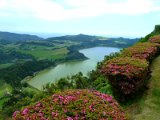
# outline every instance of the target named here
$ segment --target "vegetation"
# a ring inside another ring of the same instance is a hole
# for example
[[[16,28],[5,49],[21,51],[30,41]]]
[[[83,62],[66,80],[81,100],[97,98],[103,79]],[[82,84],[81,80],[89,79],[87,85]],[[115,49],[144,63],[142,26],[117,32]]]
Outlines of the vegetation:
[[[78,52],[78,50],[84,48],[97,46],[102,45],[108,46],[108,43],[106,42],[106,38],[102,37],[96,37],[96,41],[91,41],[93,40],[91,36],[82,35],[78,35],[74,37],[70,40],[68,39],[64,40],[58,39],[54,40],[50,39],[45,39],[38,38],[34,36],[25,36],[16,34],[4,33],[0,40],[0,50],[1,56],[0,63],[0,82],[2,83],[0,87],[1,91],[0,96],[1,97],[0,102],[0,107],[1,109],[0,114],[0,118],[6,118],[10,117],[15,110],[18,110],[25,106],[35,102],[40,99],[47,95],[53,94],[53,93],[67,89],[80,89],[89,88],[98,90],[104,93],[112,94],[111,87],[105,77],[97,71],[93,71],[88,75],[91,77],[87,78],[80,73],[74,76],[69,80],[66,78],[62,79],[58,82],[53,84],[49,84],[44,90],[44,92],[36,91],[26,83],[22,83],[22,79],[28,76],[32,76],[36,72],[46,68],[47,67],[53,66],[59,63],[72,60],[79,60],[88,59],[84,55]],[[112,44],[117,46],[121,44],[121,42],[117,42]],[[130,39],[126,39],[126,43],[123,47],[128,45],[127,43]],[[13,40],[7,36],[5,37],[6,34],[14,39]],[[131,40],[132,45],[136,40]],[[120,41],[116,37],[115,40]],[[124,39],[120,39],[123,41]],[[19,37],[19,39],[16,38]]]
[[[47,59],[52,60],[63,58],[66,56],[67,56],[68,51],[67,48],[61,48],[53,50],[49,49],[50,50],[44,50],[44,48],[40,49],[36,48],[37,49],[26,50],[28,51],[24,50],[20,50],[20,52],[24,54],[28,54],[34,56],[36,59],[41,60]]]
[[[2,120],[3,119],[7,119],[11,117],[14,111],[15,111],[22,108],[23,107],[30,104],[35,102],[45,97],[47,95],[44,95],[41,91],[37,91],[37,90],[33,88],[28,87],[26,88],[19,90],[21,89],[13,89],[10,94],[9,94],[6,96],[1,100],[0,101],[0,102],[4,102],[3,103],[2,109],[0,115]],[[26,90],[29,89],[31,90]]]
[[[124,112],[123,112],[121,108],[118,104],[112,97],[112,96],[105,94],[103,94],[97,91],[87,90],[68,90],[66,91],[54,94],[51,97],[43,99],[35,104],[31,106],[29,106],[25,108],[21,111],[15,111],[13,115],[13,119],[17,120],[22,119],[20,120],[31,119],[59,119],[64,120],[66,119],[71,120],[76,119],[74,120],[83,119],[108,119],[119,120],[117,119],[125,120],[127,119]]]
[[[159,46],[160,48],[159,44],[146,42],[144,43],[139,43],[134,45],[134,46],[127,48],[123,51],[121,56],[124,57],[126,56],[131,57],[142,59],[147,59],[145,60],[151,61],[157,54],[159,50]]]
[[[160,35],[156,35],[152,37],[149,39],[150,42],[155,43],[160,43]]]
[[[15,88],[20,87],[21,87],[21,80],[25,78],[27,76],[33,75],[36,72],[42,70],[47,67],[52,66],[50,65],[55,65],[55,63],[51,61],[43,60],[39,61],[33,60],[34,61],[30,61],[23,63],[24,62],[8,67],[9,68],[0,69],[0,78],[2,79],[13,87]]]
[[[159,111],[160,113],[160,101],[159,103],[160,97],[160,80],[159,82],[160,74],[159,75],[160,67],[160,56],[153,60],[153,61],[151,65],[152,76],[149,80],[149,82],[146,89],[145,90],[144,94],[140,96],[137,96],[137,99],[124,106],[126,110],[129,114],[129,119],[138,120],[159,120],[160,116]]]
[[[115,93],[119,98],[120,96],[120,100],[126,99],[130,96],[132,95],[140,89],[144,84],[144,82],[150,71],[149,72],[149,67],[148,63],[144,60],[137,59],[128,57],[122,57],[124,58],[118,57],[116,58],[115,58],[105,62],[103,65],[103,67],[101,69],[101,73],[102,73],[107,77],[110,82]]]
[[[49,41],[53,41],[53,42],[57,40],[59,40],[63,42],[66,41],[79,42],[77,43],[80,43],[75,46],[72,47],[77,50],[77,49],[88,48],[86,47],[102,46],[118,47],[122,47],[122,48],[130,46],[137,42],[140,39],[130,39],[119,37],[121,38],[109,38],[97,36],[92,36],[81,34],[77,35],[69,35],[58,37],[48,38]]]
[[[71,60],[75,60],[86,59],[85,56],[79,53],[78,50],[86,47],[103,46],[127,47],[135,43],[139,39],[133,39],[133,40],[121,38],[109,38],[92,36],[80,35],[74,36],[67,36],[51,38],[44,40],[37,40],[13,41],[12,43],[6,40],[0,40],[1,51],[5,54],[11,55],[10,52],[14,52],[22,57],[22,59],[16,58],[12,61],[11,61],[13,65],[1,69],[0,74],[2,83],[8,82],[7,83],[12,86],[12,90],[4,96],[0,103],[3,106],[1,111],[0,117],[6,119],[11,116],[13,112],[19,110],[12,116],[17,119],[30,115],[30,117],[56,117],[64,115],[64,117],[69,119],[77,117],[84,117],[80,109],[76,109],[84,106],[76,106],[84,104],[79,104],[83,98],[87,99],[89,104],[95,101],[96,105],[92,107],[88,104],[85,105],[86,109],[86,113],[85,117],[89,119],[90,118],[96,119],[101,117],[103,118],[114,119],[118,118],[127,119],[124,114],[122,110],[116,102],[116,106],[111,104],[115,102],[110,103],[107,98],[112,98],[108,96],[110,95],[101,94],[106,93],[114,96],[113,92],[114,87],[105,75],[101,74],[99,69],[103,67],[105,63],[113,62],[115,57],[120,57],[123,53],[116,53],[106,57],[104,61],[99,63],[96,70],[90,72],[86,78],[81,72],[71,77],[61,79],[55,83],[48,84],[44,87],[44,91],[39,91],[34,89],[25,83],[21,83],[21,80],[28,75],[32,75],[36,72],[50,66],[64,61]],[[120,60],[115,63],[118,67],[123,66],[124,71],[129,71],[129,74],[124,74],[128,80],[129,77],[131,77],[142,83],[142,82],[146,76],[145,75],[149,72],[148,67],[148,63],[144,60],[140,60],[136,58],[127,58],[132,56],[127,56],[125,60]],[[50,103],[45,101],[50,101],[54,100],[50,97],[53,93],[55,95],[55,98],[60,95],[63,98],[67,97],[68,94],[73,94],[76,99],[76,101],[69,102],[68,106],[70,111],[66,113],[58,104],[53,103],[52,106],[57,106],[53,114],[52,113],[50,110]],[[148,43],[143,43],[142,48],[148,52],[144,54],[156,56],[153,53],[158,51],[157,45],[156,43],[156,47],[151,45],[143,45]],[[137,90],[142,86],[137,83],[134,81],[130,83],[134,84],[136,88],[130,90],[133,91]],[[41,110],[42,104],[45,106],[44,111],[35,111],[36,106]],[[100,111],[96,109],[94,111],[93,107],[102,107]],[[80,96],[75,95],[76,91],[80,91]],[[72,89],[93,89],[91,90],[74,90]],[[101,95],[106,97],[106,101],[103,99],[101,99]],[[139,46],[139,50],[135,47],[133,50],[141,51]],[[126,68],[124,64],[128,64],[128,69],[125,69]],[[106,104],[111,107],[103,108]],[[103,114],[103,110],[107,111],[107,113]],[[103,92],[101,93],[93,90],[97,90]],[[134,57],[134,52],[130,51]],[[100,95],[95,97],[95,93]],[[144,76],[143,77],[142,72],[145,72]],[[39,114],[33,114],[32,112],[35,112]],[[26,59],[21,56],[26,56]],[[151,49],[147,50],[149,46]],[[57,113],[58,112],[58,116],[55,116]],[[84,93],[87,96],[83,96]],[[124,86],[127,87],[126,83]],[[50,111],[48,114],[47,110]],[[143,52],[140,54],[143,55]],[[75,114],[78,113],[78,116]],[[129,48],[125,50],[129,50]],[[72,111],[73,109],[76,111]],[[37,103],[35,102],[40,101]]]
[[[9,63],[10,63],[22,60],[31,60],[34,58],[30,55],[28,55],[20,53],[15,51],[11,51],[5,52],[1,50],[0,51],[0,64]]]
[[[139,42],[145,42],[149,41],[150,38],[156,35],[159,35],[160,33],[160,25],[155,25],[155,29],[149,34],[147,35],[143,38],[141,38]]]
[[[5,44],[8,43],[20,41],[33,40],[41,40],[44,38],[41,38],[35,35],[20,34],[19,34],[7,32],[0,32],[0,42],[5,43]]]

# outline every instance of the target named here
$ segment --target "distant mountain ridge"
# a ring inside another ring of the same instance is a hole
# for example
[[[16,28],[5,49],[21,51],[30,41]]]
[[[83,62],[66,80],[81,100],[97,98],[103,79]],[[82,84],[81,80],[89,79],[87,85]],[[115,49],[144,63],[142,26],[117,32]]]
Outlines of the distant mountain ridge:
[[[41,40],[44,39],[40,37],[35,35],[23,34],[14,33],[8,32],[4,32],[0,31],[0,41],[4,41],[15,42],[20,41],[35,40]]]
[[[132,45],[138,41],[139,41],[139,38],[137,38],[133,39],[120,37],[116,38],[110,38],[99,36],[94,36],[82,34],[77,34],[79,35],[69,35],[57,37],[52,37],[45,40],[53,41],[54,42],[58,40],[59,41],[75,41],[80,42],[84,44],[86,44],[82,46],[86,46],[90,45],[88,46],[105,45],[115,47],[127,47]]]
[[[135,43],[139,40],[138,38],[134,39],[125,38],[121,37],[115,38],[111,38],[100,36],[95,36],[82,34],[74,35],[68,35],[56,37],[52,37],[45,39],[40,37],[36,35],[22,34],[7,32],[1,32],[0,30],[0,43],[5,44],[7,44],[13,42],[22,42],[33,41],[42,40],[46,42],[57,43],[64,43],[64,41],[68,41],[77,42],[83,44],[83,46],[90,47],[96,46],[96,45],[100,46],[101,45],[105,45],[113,47],[127,47]]]
[[[109,37],[97,36],[82,34],[78,34],[76,35],[68,35],[56,37],[50,37],[46,39],[49,40],[72,40],[70,41],[75,40],[79,40],[77,41],[81,40],[79,41],[84,40],[84,41],[87,40],[93,40],[91,41],[96,40],[104,40],[119,39],[129,39],[131,38],[117,37]],[[139,39],[137,38],[132,38],[135,39]]]
[[[79,35],[67,35],[63,36],[55,37],[48,38],[48,40],[69,40],[73,41],[71,40],[82,41],[86,41],[90,40],[88,41],[93,40],[99,40],[97,38],[99,37],[95,36],[94,36],[82,34],[77,34]]]

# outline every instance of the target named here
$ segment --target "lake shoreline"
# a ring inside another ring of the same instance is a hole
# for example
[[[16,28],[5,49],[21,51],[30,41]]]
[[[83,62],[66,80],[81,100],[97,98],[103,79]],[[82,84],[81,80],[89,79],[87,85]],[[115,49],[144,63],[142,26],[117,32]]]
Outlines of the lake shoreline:
[[[83,72],[81,73],[86,74],[90,71],[96,68],[97,62],[101,61],[103,60],[105,55],[108,55],[113,52],[119,52],[120,50],[120,48],[111,47],[107,47],[101,46],[103,47],[99,47],[87,48],[79,50],[79,52],[83,54],[83,51],[85,53],[84,55],[88,57],[88,59],[77,60],[73,60],[69,61],[60,62],[53,67],[54,66],[45,69],[38,72],[33,76],[29,77],[29,78],[27,81],[27,83],[33,87],[38,88],[36,89],[42,90],[42,86],[43,86],[48,83],[52,83],[64,77],[71,76],[79,72]],[[101,54],[101,58],[100,56]]]
[[[56,63],[54,66],[51,66],[39,71],[37,71],[32,75],[26,77],[20,82],[24,83],[22,82],[28,82],[29,81],[38,74],[39,74],[44,71],[46,70],[53,69],[58,65],[60,64],[74,62],[83,61],[88,59],[90,59],[86,57],[86,58],[83,59],[73,60],[64,61]],[[33,87],[33,86],[32,85],[32,87]],[[36,87],[36,89],[37,89],[37,88]]]

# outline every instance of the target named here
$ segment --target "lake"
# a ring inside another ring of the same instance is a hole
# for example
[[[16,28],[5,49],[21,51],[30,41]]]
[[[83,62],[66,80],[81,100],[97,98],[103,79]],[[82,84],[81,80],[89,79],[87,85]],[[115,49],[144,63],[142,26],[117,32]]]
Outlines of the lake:
[[[47,69],[44,70],[40,72],[35,76],[28,81],[29,84],[34,87],[40,89],[42,89],[44,85],[48,84],[46,83],[50,83],[54,82],[59,79],[63,77],[65,77],[73,75],[79,72],[81,72],[85,75],[87,75],[88,72],[95,69],[98,62],[103,60],[105,55],[109,55],[111,53],[120,51],[120,48],[108,47],[93,47],[95,48],[91,48],[80,50],[79,52],[83,53],[85,56],[89,58],[89,59],[82,61],[68,62],[60,64],[55,67]]]

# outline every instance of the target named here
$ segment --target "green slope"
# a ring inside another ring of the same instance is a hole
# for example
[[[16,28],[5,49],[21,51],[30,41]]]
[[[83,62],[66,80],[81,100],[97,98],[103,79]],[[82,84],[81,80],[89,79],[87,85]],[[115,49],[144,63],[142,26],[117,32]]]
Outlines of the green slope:
[[[131,120],[160,120],[160,56],[159,56],[151,63],[152,76],[149,81],[148,85],[149,89],[146,91],[145,92],[141,99],[137,100],[139,101],[135,103],[130,106],[129,105],[128,112]]]

